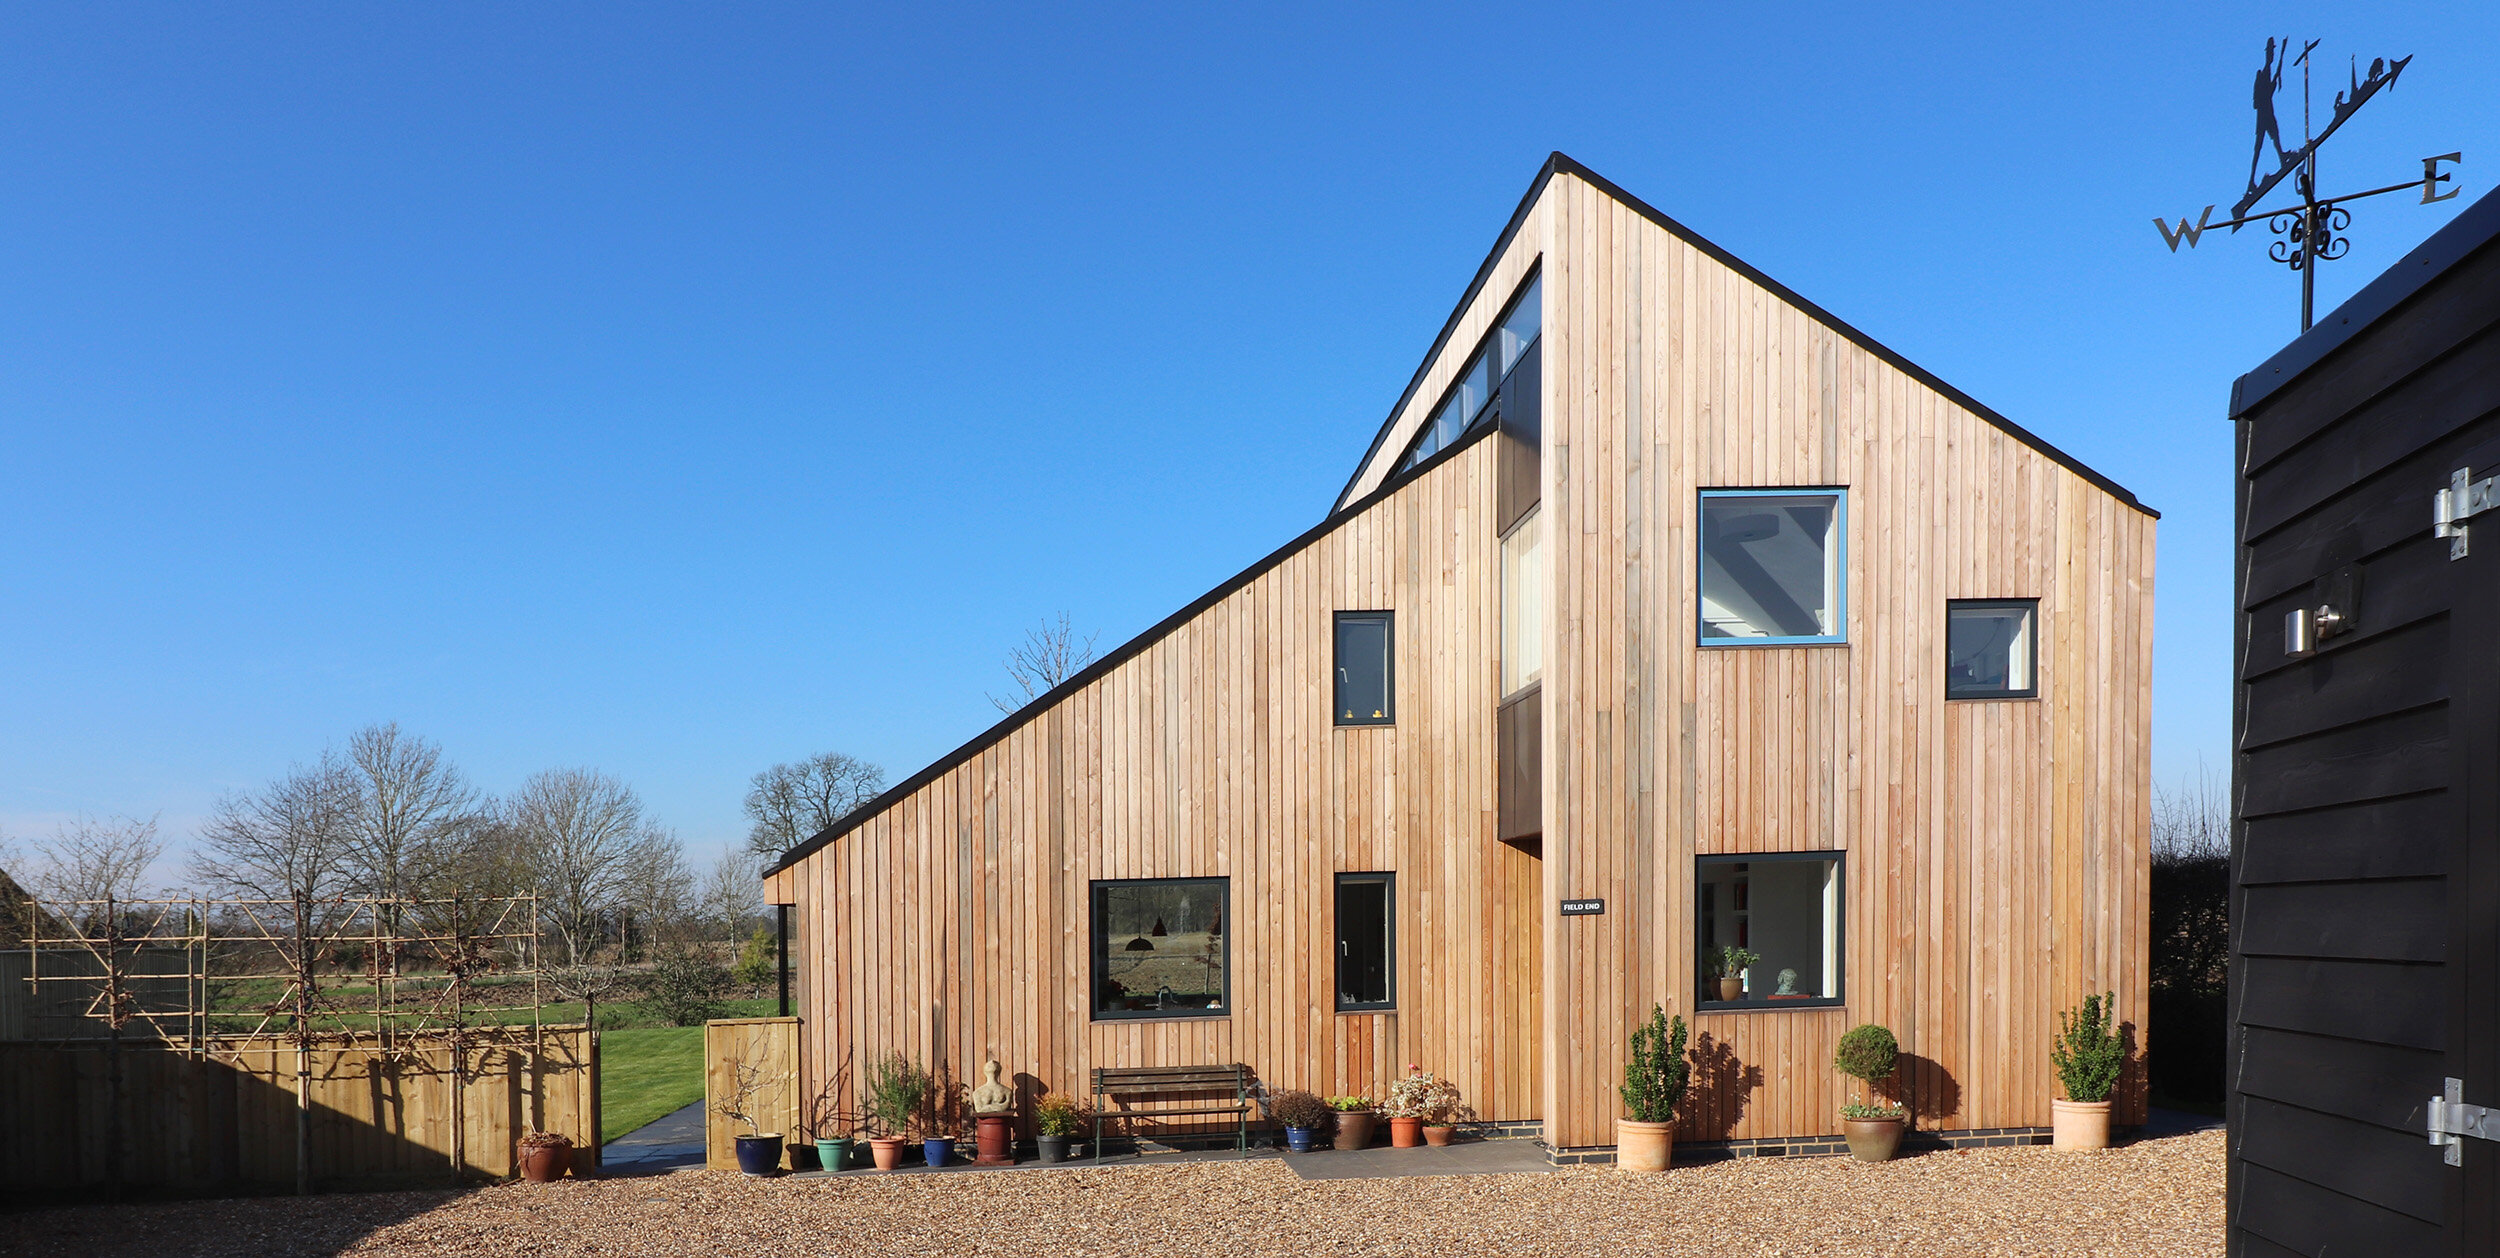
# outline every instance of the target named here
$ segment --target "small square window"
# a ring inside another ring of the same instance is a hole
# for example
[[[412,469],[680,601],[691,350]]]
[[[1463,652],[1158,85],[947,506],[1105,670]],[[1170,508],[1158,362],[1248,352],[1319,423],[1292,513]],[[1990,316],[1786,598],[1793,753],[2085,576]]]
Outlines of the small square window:
[[[1741,1005],[1780,1008],[1836,1004],[1842,999],[1842,853],[1835,852],[1700,857],[1697,862],[1696,907],[1699,1002],[1705,1006]]]
[[[1224,877],[1181,879],[1096,881],[1092,885],[1093,1017],[1100,1019],[1229,1016],[1229,949],[1224,925],[1229,883]]]
[[[1763,645],[1845,642],[1845,497],[1840,491],[1723,490],[1702,492],[1700,507],[1699,636],[1704,645]]]
[[[2037,633],[2038,605],[2036,600],[1961,600],[1948,602],[1947,697],[1951,699],[2037,698]]]
[[[1333,695],[1335,722],[1338,726],[1394,724],[1393,682],[1393,614],[1388,612],[1339,612],[1335,620],[1335,681]]]
[[[1337,953],[1337,1008],[1340,1012],[1393,1010],[1394,1006],[1395,927],[1393,873],[1349,873],[1337,875],[1335,908]]]

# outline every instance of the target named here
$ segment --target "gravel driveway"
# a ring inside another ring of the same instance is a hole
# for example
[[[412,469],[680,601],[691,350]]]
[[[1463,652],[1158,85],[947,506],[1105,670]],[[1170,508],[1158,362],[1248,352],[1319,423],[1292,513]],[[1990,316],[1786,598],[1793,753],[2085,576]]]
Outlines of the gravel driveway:
[[[539,1186],[506,1183],[465,1193],[394,1193],[77,1208],[21,1214],[0,1227],[0,1252],[150,1258],[184,1255],[289,1258],[301,1255],[871,1255],[996,1254],[1068,1256],[1250,1254],[1614,1254],[2219,1255],[2224,1249],[2224,1135],[2210,1130],[2096,1154],[2059,1154],[2041,1147],[1938,1152],[1873,1166],[1842,1159],[1752,1159],[1641,1177],[1587,1166],[1547,1174],[1302,1182],[1278,1161],[980,1174],[751,1181],[725,1171]]]

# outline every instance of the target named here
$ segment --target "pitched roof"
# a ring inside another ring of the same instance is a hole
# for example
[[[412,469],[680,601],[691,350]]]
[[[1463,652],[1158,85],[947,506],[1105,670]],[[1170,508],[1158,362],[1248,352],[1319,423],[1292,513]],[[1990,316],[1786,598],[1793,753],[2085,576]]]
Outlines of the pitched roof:
[[[1349,495],[1381,451],[1397,421],[1458,326],[1464,314],[1550,180],[1558,173],[1574,176],[1906,374],[2071,471],[2123,503],[2157,519],[2159,513],[2139,502],[2133,493],[1842,320],[1558,150],[1549,156],[1405,389],[1391,409],[1339,497]]]
[[[2071,470],[2120,501],[2158,518],[2128,491],[1793,292],[1558,151],[1549,156],[1374,439],[1333,510],[1318,524],[1022,707],[925,768],[887,790],[782,855],[763,872],[768,877],[790,867],[998,743],[1062,701],[1177,630],[1212,605],[1313,544],[1344,523],[1493,432],[1491,427],[1475,428],[1419,465],[1391,473],[1376,489],[1349,503],[1346,497],[1387,438],[1397,419],[1545,187],[1557,172],[1578,177],[1916,379]]]

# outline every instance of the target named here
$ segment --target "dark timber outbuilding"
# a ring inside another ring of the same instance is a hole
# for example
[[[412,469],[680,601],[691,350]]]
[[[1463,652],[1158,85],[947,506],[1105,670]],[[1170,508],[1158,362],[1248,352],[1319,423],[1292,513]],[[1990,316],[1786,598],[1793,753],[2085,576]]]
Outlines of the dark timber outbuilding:
[[[2445,1101],[2500,1107],[2500,509],[2500,401],[2500,193],[2484,197],[2313,329],[2235,384],[2232,405],[2239,446],[2238,635],[2229,1090],[2232,1254],[2500,1254],[2500,1142],[2467,1133],[2442,1146],[2432,1129],[2470,1126],[2475,1112]]]

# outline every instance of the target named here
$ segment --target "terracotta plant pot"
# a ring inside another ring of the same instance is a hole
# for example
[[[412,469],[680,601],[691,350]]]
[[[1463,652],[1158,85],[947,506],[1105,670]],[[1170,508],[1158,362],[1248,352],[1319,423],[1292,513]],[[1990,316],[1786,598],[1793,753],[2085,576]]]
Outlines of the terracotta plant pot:
[[[570,1165],[573,1151],[569,1145],[523,1147],[519,1152],[519,1164],[523,1178],[530,1183],[548,1183],[561,1176]]]
[[[1860,1119],[1844,1118],[1843,1123],[1847,1143],[1853,1158],[1868,1162],[1883,1162],[1893,1159],[1904,1133],[1907,1121],[1901,1118]]]
[[[1645,1122],[1633,1120],[1619,1120],[1617,1124],[1617,1166],[1623,1170],[1648,1173],[1663,1172],[1671,1164],[1675,1125],[1671,1122]]]
[[[1440,1125],[1426,1124],[1421,1127],[1421,1133],[1427,1145],[1433,1147],[1447,1147],[1451,1142],[1456,1129],[1454,1125]]]
[[[1343,1151],[1362,1149],[1368,1146],[1375,1133],[1377,1114],[1367,1111],[1354,1112],[1341,1112],[1337,1118],[1337,1127],[1334,1139],[1334,1148]]]
[[[984,1114],[978,1116],[976,1122],[976,1150],[975,1163],[981,1165],[1013,1165],[1015,1137],[1012,1114]]]
[[[2053,1101],[2053,1148],[2060,1150],[2099,1150],[2108,1148],[2111,1103],[2106,1100],[2095,1102],[2079,1102],[2060,1099]]]
[[[1419,1147],[1423,1142],[1420,1130],[1422,1121],[1420,1117],[1408,1117],[1394,1116],[1389,1119],[1392,1138],[1392,1148],[1408,1148]]]
[[[875,1168],[881,1171],[892,1171],[898,1169],[901,1163],[903,1150],[910,1141],[899,1137],[872,1137],[869,1142]]]
[[[1741,976],[1734,978],[1721,978],[1717,980],[1717,992],[1719,1001],[1731,1002],[1743,1000],[1744,982]]]

